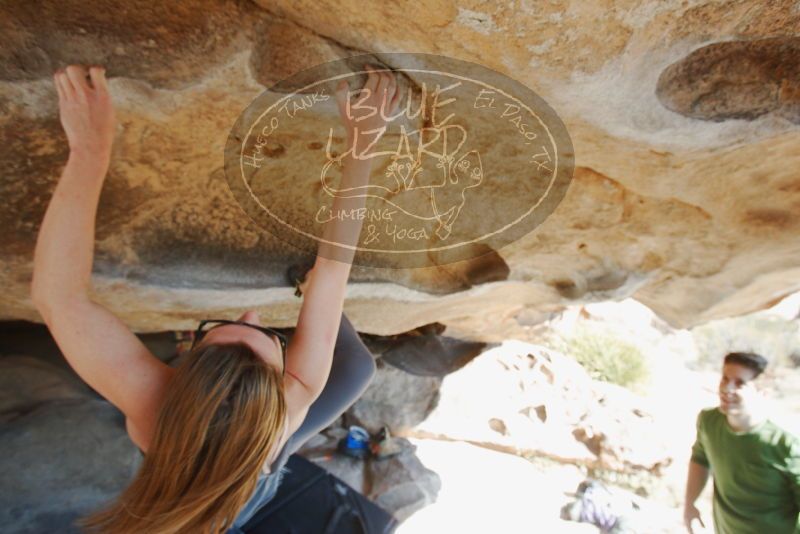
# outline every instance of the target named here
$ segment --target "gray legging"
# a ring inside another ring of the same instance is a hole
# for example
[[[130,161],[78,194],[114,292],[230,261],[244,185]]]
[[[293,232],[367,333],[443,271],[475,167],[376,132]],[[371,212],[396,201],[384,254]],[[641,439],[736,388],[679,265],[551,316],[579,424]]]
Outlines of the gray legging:
[[[374,375],[376,367],[373,357],[346,316],[342,314],[334,350],[332,366],[327,382],[321,394],[311,406],[301,426],[292,434],[272,465],[271,475],[260,478],[254,494],[240,512],[228,533],[241,533],[240,528],[267,502],[275,495],[286,463],[290,455],[297,451],[306,441],[330,425],[348,409],[363,393]]]

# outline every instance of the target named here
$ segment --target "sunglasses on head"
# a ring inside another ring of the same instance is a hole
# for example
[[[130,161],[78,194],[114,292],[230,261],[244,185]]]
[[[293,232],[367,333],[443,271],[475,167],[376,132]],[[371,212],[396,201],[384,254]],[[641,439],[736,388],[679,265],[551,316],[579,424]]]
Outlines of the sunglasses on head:
[[[281,356],[285,367],[286,350],[288,338],[283,334],[273,329],[241,321],[227,320],[202,320],[195,332],[191,348],[193,349],[202,339],[208,331],[219,326],[233,324],[245,326],[256,329],[269,336],[275,336],[278,340],[281,347]]]

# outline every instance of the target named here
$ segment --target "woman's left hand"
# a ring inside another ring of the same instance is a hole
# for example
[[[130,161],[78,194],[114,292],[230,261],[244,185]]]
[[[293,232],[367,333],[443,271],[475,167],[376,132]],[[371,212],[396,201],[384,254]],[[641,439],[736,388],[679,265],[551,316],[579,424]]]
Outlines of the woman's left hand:
[[[343,80],[337,85],[336,94],[341,120],[347,132],[348,138],[348,147],[354,147],[356,143],[361,146],[373,143],[382,133],[376,136],[375,131],[388,126],[387,119],[397,110],[400,94],[394,73],[386,71],[380,71],[367,64],[365,68],[368,74],[364,87],[358,91],[354,102],[349,100],[350,93],[348,83]],[[357,141],[363,135],[365,140]]]
[[[54,75],[54,81],[58,94],[61,123],[66,133],[71,151],[82,152],[96,156],[110,156],[115,128],[115,115],[103,67],[89,67],[88,73],[91,83],[87,80],[87,69],[79,65],[71,65],[63,69],[59,69]]]

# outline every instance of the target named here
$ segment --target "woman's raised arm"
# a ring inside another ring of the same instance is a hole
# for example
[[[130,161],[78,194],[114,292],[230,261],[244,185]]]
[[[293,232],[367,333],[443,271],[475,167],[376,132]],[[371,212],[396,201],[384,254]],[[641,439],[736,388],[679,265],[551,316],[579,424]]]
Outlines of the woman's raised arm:
[[[86,69],[77,65],[69,65],[65,71],[55,72],[54,81],[58,94],[61,123],[66,133],[70,151],[68,160],[49,205],[40,229],[35,251],[32,295],[35,303],[44,305],[79,294],[86,294],[90,281],[94,243],[95,219],[99,197],[109,165],[115,124],[115,116],[103,69],[93,66],[89,71],[94,87],[90,87],[86,79]]]
[[[89,299],[97,206],[110,159],[115,123],[114,112],[103,69],[95,66],[89,69],[90,85],[85,67],[70,64],[64,71],[55,72],[54,79],[58,95],[61,121],[68,138],[70,155],[41,224],[36,244],[31,292],[32,300],[68,362],[82,379],[136,422],[145,423],[160,403],[159,393],[171,374],[171,369],[155,357],[127,327],[107,309]]]
[[[310,405],[322,392],[330,372],[333,353],[342,313],[346,287],[363,221],[355,219],[331,220],[324,230],[315,263],[307,278],[307,285],[303,293],[303,301],[296,329],[287,351],[286,374],[299,381],[299,387],[289,384],[287,394],[297,396],[300,405]],[[358,189],[368,184],[372,160],[359,158],[356,152],[378,139],[386,125],[384,117],[392,114],[397,106],[399,92],[393,74],[376,72],[368,67],[370,73],[364,87],[369,96],[359,102],[361,111],[373,108],[380,112],[355,115],[351,108],[347,83],[338,84],[336,96],[341,118],[348,134],[348,149],[343,158],[342,180],[339,189]],[[365,206],[365,196],[341,197],[336,196],[330,211],[335,213],[341,210],[356,210]],[[328,245],[325,241],[345,246]]]

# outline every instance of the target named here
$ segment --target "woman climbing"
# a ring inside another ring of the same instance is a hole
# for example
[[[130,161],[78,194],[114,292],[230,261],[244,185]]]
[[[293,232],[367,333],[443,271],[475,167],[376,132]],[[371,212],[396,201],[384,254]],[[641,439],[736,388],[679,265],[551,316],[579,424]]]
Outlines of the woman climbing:
[[[41,224],[35,251],[32,299],[68,362],[83,380],[125,414],[127,434],[145,456],[138,472],[128,487],[106,508],[78,521],[87,531],[107,533],[238,533],[247,520],[275,495],[285,462],[306,440],[335,421],[364,391],[375,371],[375,363],[342,310],[347,281],[362,221],[340,220],[324,228],[323,240],[347,247],[319,246],[317,257],[302,286],[303,301],[294,333],[288,341],[279,333],[260,325],[256,311],[247,311],[235,321],[203,321],[191,349],[174,368],[160,361],[112,312],[89,298],[96,206],[110,160],[115,123],[114,112],[104,68],[72,65],[54,74],[62,125],[69,141],[70,155]],[[348,135],[348,147],[354,147],[363,132],[380,130],[398,102],[395,77],[368,67],[364,106],[385,106],[389,113],[352,117],[347,82],[336,87],[337,106]],[[361,187],[369,181],[371,160],[343,157],[342,187]],[[364,206],[364,197],[335,198],[332,210],[358,209]]]

